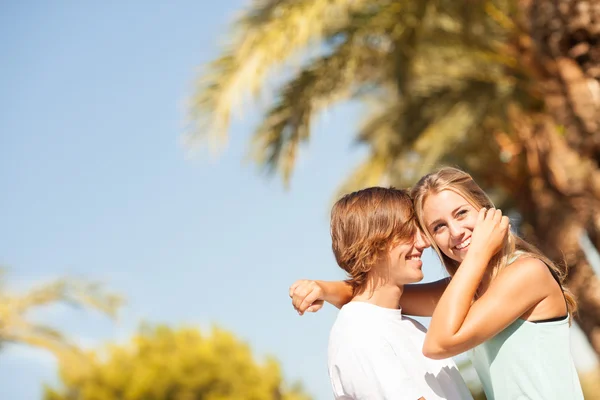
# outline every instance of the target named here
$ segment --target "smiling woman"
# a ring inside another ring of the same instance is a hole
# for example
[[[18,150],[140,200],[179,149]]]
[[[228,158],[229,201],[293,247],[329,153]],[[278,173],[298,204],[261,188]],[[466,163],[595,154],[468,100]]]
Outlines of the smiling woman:
[[[422,178],[412,190],[415,211],[424,230],[452,278],[437,302],[423,348],[424,355],[433,358],[449,357],[470,350],[473,363],[481,380],[488,399],[528,398],[559,399],[583,399],[582,393],[570,351],[569,336],[569,320],[576,307],[573,297],[561,283],[567,273],[533,247],[510,231],[498,250],[492,245],[485,245],[487,232],[480,229],[482,220],[504,218],[499,210],[494,210],[491,200],[466,172],[452,168],[444,168]]]

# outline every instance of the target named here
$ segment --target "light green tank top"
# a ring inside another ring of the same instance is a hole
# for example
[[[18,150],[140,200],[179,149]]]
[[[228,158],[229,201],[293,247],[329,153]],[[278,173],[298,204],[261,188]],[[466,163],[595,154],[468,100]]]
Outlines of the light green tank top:
[[[519,400],[523,399],[540,400],[580,400],[584,399],[570,349],[570,339],[568,317],[563,320],[537,323],[529,322],[522,319],[518,319],[497,335],[471,350],[471,360],[481,381],[488,400]]]

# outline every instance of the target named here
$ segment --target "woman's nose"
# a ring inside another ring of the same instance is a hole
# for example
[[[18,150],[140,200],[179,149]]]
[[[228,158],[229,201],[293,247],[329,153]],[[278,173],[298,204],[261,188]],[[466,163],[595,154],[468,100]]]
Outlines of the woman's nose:
[[[463,229],[461,225],[455,222],[453,223],[449,223],[448,227],[449,229],[450,234],[452,238],[456,238],[460,237],[464,230]]]

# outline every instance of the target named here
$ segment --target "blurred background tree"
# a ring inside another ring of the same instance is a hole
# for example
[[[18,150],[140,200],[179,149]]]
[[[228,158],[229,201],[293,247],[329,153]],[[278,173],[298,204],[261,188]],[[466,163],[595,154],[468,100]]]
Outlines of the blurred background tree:
[[[269,357],[264,364],[257,364],[248,346],[226,331],[215,328],[207,335],[195,329],[189,328],[174,330],[165,326],[150,327],[146,326],[125,345],[110,345],[106,350],[88,352],[89,367],[83,373],[73,374],[71,369],[61,368],[60,374],[64,387],[60,389],[46,388],[46,400],[194,400],[198,399],[213,400],[236,399],[271,400],[310,400],[299,385],[288,387],[284,384],[278,362]]]
[[[581,244],[588,243],[592,253],[600,248],[600,13],[600,1],[500,0],[457,2],[444,0],[258,0],[233,24],[230,43],[208,67],[197,83],[190,110],[189,142],[208,139],[218,147],[226,139],[231,113],[243,107],[245,99],[258,97],[270,87],[272,73],[278,68],[289,80],[277,89],[277,94],[252,138],[251,155],[269,173],[278,173],[288,185],[301,145],[310,142],[311,123],[321,110],[340,102],[355,101],[365,104],[366,116],[363,126],[357,129],[356,142],[368,148],[368,156],[340,188],[344,192],[371,185],[409,186],[422,175],[440,165],[456,165],[470,172],[502,209],[518,211],[520,233],[557,262],[565,261],[571,269],[567,283],[579,300],[579,314],[575,317],[596,353],[600,355],[600,282]]]
[[[36,309],[59,304],[64,304],[75,307],[83,307],[97,310],[115,319],[116,314],[122,302],[122,298],[114,294],[106,293],[99,284],[69,279],[62,279],[47,283],[41,284],[23,293],[18,294],[9,292],[3,279],[4,272],[0,268],[0,351],[3,344],[12,343],[36,347],[50,351],[56,356],[60,363],[75,371],[79,370],[86,360],[82,351],[78,345],[54,327],[38,323],[32,320],[30,313]]]

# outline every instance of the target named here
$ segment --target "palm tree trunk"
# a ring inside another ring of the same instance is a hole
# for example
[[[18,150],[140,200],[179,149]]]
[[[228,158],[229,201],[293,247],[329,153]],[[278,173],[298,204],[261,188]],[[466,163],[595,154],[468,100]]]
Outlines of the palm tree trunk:
[[[520,0],[519,4],[521,35],[516,42],[522,63],[530,70],[538,84],[536,89],[545,105],[545,113],[527,116],[515,113],[512,123],[521,146],[521,157],[515,157],[507,170],[511,171],[513,182],[519,182],[519,190],[515,192],[517,204],[523,218],[523,235],[556,262],[565,262],[570,269],[566,284],[577,298],[579,309],[576,319],[595,352],[600,356],[600,279],[594,273],[579,244],[581,235],[587,233],[596,248],[600,250],[600,6],[600,0]]]
[[[568,144],[582,154],[600,163],[600,0],[534,0],[524,2],[527,24],[525,25],[533,40],[534,54],[543,71],[542,88],[548,110],[554,117],[555,121],[564,128]]]
[[[600,210],[600,172],[595,163],[579,154],[569,146],[566,139],[560,135],[553,120],[546,115],[539,115],[535,117],[513,116],[513,123],[523,146],[523,155],[518,162],[523,164],[520,169],[522,186],[518,192],[516,201],[523,217],[523,235],[556,262],[564,262],[569,266],[569,272],[566,283],[577,299],[579,308],[576,319],[595,352],[600,356],[600,278],[596,276],[580,245],[580,237],[585,232],[597,238],[600,234],[597,223],[590,223],[591,219],[597,218]]]

